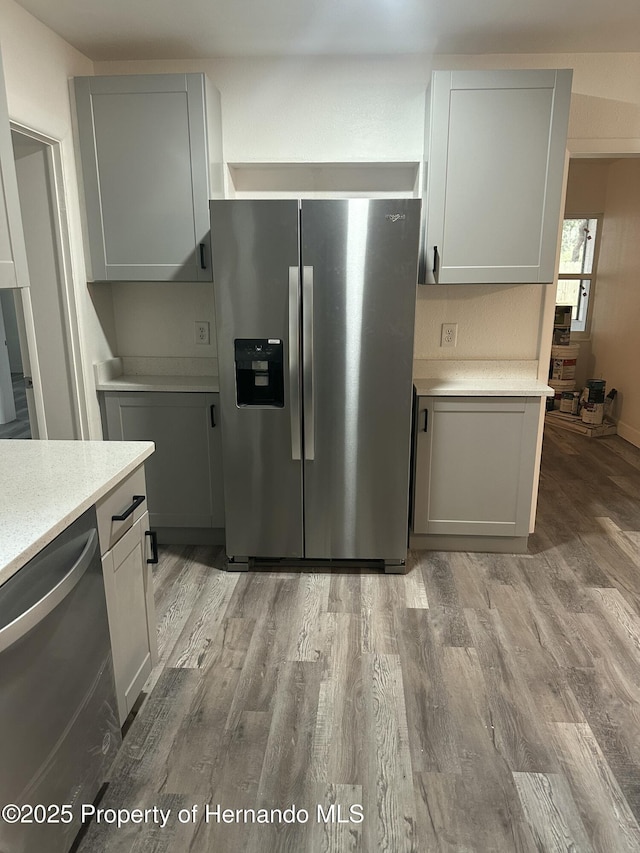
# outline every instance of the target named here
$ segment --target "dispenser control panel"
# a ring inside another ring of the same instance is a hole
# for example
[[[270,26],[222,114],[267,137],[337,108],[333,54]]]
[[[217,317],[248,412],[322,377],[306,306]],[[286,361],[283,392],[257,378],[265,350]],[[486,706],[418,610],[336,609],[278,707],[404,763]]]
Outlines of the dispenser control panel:
[[[281,339],[236,339],[234,343],[237,405],[241,407],[252,406],[261,406],[284,407],[284,376],[283,343]]]

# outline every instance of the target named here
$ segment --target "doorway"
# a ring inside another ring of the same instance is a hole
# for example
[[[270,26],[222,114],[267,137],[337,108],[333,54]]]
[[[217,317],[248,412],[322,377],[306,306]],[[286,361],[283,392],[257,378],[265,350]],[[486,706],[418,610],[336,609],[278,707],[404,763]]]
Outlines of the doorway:
[[[565,302],[569,317],[565,320],[567,339],[562,343],[570,343],[573,353],[566,347],[555,347],[554,377],[567,386],[566,399],[574,392],[579,393],[591,381],[588,393],[596,411],[592,423],[590,406],[584,423],[566,413],[553,417],[554,424],[564,419],[562,425],[591,436],[606,435],[613,431],[640,448],[640,398],[638,378],[640,359],[640,340],[637,334],[637,319],[640,309],[640,292],[637,286],[637,272],[640,261],[640,248],[637,237],[640,214],[640,157],[619,155],[615,157],[572,157],[569,166],[560,269],[559,303]],[[589,300],[580,324],[580,299],[583,295]],[[558,373],[567,363],[571,369],[567,376]],[[606,383],[604,393],[593,381]],[[574,288],[572,297],[566,284]]]
[[[14,291],[6,291],[2,299],[2,309],[7,335],[7,349],[12,343],[9,358],[16,417],[14,421],[0,425],[0,438],[19,437],[23,438],[78,439],[87,437],[88,427],[76,309],[72,283],[66,207],[63,194],[62,167],[59,143],[12,122],[11,131],[29,275],[30,287]]]
[[[20,292],[12,290],[0,290],[0,363],[0,385],[2,386],[0,396],[0,438],[28,439],[33,437],[28,407],[25,380],[25,368],[22,358],[15,303],[15,298]]]

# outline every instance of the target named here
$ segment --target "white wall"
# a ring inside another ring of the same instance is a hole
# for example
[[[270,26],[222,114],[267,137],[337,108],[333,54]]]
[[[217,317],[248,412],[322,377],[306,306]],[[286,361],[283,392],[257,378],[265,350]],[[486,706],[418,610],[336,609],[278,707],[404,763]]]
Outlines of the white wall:
[[[422,158],[423,142],[425,86],[430,70],[427,60],[418,57],[388,58],[310,57],[306,58],[231,59],[184,61],[103,62],[95,64],[96,74],[204,71],[221,93],[223,120],[223,152],[226,162],[324,162],[358,160],[418,161]]]
[[[132,372],[146,373],[203,374],[217,374],[214,303],[212,284],[204,282],[160,283],[111,283],[110,288],[112,293],[116,352],[119,356],[130,360],[135,359],[139,367]],[[195,343],[195,322],[203,320],[210,322],[210,345],[200,345]],[[161,359],[167,364],[157,361],[155,368],[146,366],[146,358]],[[105,285],[95,285],[96,289]]]
[[[604,214],[609,168],[613,160],[605,158],[600,159],[572,159],[569,168],[565,206],[565,216],[579,215],[587,213]]]
[[[238,59],[150,62],[91,62],[9,0],[0,0],[0,43],[4,57],[11,117],[62,140],[76,280],[87,363],[149,344],[156,353],[206,359],[211,354],[193,350],[188,329],[206,306],[194,288],[192,302],[164,289],[154,291],[154,308],[147,318],[137,310],[147,304],[145,287],[126,294],[122,286],[85,286],[77,184],[72,149],[67,78],[76,74],[99,74],[204,71],[222,94],[224,158],[227,162],[380,160],[417,161],[422,158],[425,92],[432,68],[569,67],[575,68],[568,146],[573,154],[640,152],[640,54],[569,54],[339,58],[335,57]],[[442,322],[459,322],[459,347],[447,351],[447,359],[510,359],[534,366],[548,332],[542,320],[549,288],[530,286],[495,288],[464,287],[420,289],[415,354],[427,364],[444,362],[435,333]],[[158,336],[155,330],[171,321],[180,332],[171,338]],[[94,434],[99,434],[96,405],[89,390]],[[137,337],[130,316],[140,317]],[[84,366],[91,389],[90,364]]]
[[[424,95],[432,69],[463,68],[574,68],[568,148],[575,155],[640,152],[640,53],[600,53],[594,54],[461,55],[351,58],[332,57],[198,60],[194,61],[95,62],[95,74],[204,71],[222,93],[224,157],[229,163],[246,161],[419,160],[423,153]]]
[[[614,387],[620,392],[614,409],[620,434],[640,448],[640,336],[639,332],[640,310],[640,165],[640,159],[620,159],[609,166],[605,208],[592,327],[592,350],[594,362],[594,376],[606,379],[608,389]]]
[[[0,0],[0,50],[2,54],[10,119],[60,142],[60,147],[64,177],[64,190],[71,248],[71,267],[78,309],[82,349],[83,371],[88,390],[89,428],[90,437],[101,438],[100,415],[93,387],[92,362],[110,357],[112,353],[88,294],[83,249],[78,183],[76,172],[68,82],[71,76],[93,74],[93,63],[11,0]]]
[[[432,68],[543,67],[574,67],[569,149],[580,155],[594,151],[640,150],[640,89],[632,83],[640,77],[640,54],[547,54],[543,55],[459,56],[343,59],[335,57],[236,60],[103,62],[95,63],[96,74],[204,71],[222,95],[224,157],[227,162],[372,160],[417,161],[423,157],[424,95]],[[497,288],[473,286],[421,288],[418,295],[415,357],[424,362],[419,368],[424,376],[431,362],[443,364],[452,359],[480,362],[504,359],[521,361],[535,375],[543,337],[551,335],[544,318],[548,288],[533,285]],[[441,322],[458,322],[458,346],[453,350],[439,347]],[[181,326],[191,320],[187,304],[176,316]]]

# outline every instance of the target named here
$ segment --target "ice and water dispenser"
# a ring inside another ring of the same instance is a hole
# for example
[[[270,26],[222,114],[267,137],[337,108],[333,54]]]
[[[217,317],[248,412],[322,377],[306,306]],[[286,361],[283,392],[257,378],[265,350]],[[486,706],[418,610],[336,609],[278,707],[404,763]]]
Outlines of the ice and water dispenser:
[[[278,339],[236,339],[234,343],[237,405],[241,407],[252,406],[261,406],[284,407],[284,378],[283,341]]]

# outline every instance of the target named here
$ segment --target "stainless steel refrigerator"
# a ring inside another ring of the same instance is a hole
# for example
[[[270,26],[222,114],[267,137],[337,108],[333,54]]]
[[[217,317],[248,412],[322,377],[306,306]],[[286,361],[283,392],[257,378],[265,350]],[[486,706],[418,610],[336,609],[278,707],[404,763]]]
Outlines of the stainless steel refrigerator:
[[[211,226],[222,429],[227,556],[241,565],[250,558],[328,560],[383,560],[388,568],[404,565],[407,552],[413,346],[419,235],[420,201],[411,199],[341,199],[337,200],[231,200],[211,202]]]

